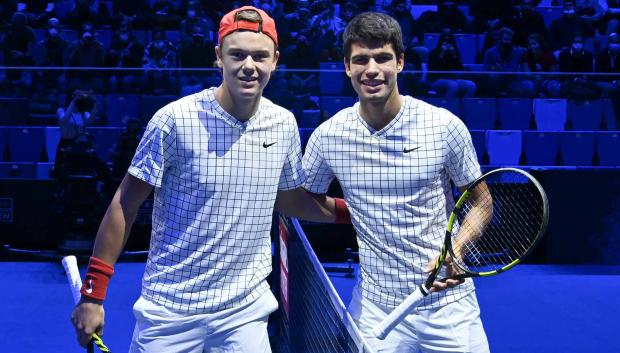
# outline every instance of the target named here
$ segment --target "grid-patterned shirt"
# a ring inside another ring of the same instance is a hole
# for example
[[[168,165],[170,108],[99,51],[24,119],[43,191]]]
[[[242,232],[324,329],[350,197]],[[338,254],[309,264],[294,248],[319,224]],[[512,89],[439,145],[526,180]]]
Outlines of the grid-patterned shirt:
[[[317,128],[310,138],[303,160],[307,178],[304,188],[315,193],[325,193],[334,177],[339,181],[352,216],[352,221],[358,235],[362,279],[361,288],[366,298],[390,308],[398,304],[424,282],[427,276],[423,271],[428,262],[438,255],[447,225],[447,217],[454,207],[450,179],[458,186],[466,186],[480,176],[480,170],[468,130],[458,118],[444,109],[438,108],[405,95],[402,106],[396,117],[380,131],[376,131],[363,120],[359,113],[359,103],[343,110]],[[468,281],[452,289],[431,294],[420,308],[443,305],[456,300],[473,290],[473,283]]]
[[[265,279],[271,270],[270,226],[277,191],[296,188],[304,184],[298,130],[293,114],[262,97],[257,113],[245,123],[227,114],[214,98],[214,87],[170,103],[155,114],[149,123],[128,172],[155,187],[155,193],[150,250],[142,283],[142,295],[147,298],[174,311],[191,313],[216,311],[237,306],[253,300],[269,289]]]

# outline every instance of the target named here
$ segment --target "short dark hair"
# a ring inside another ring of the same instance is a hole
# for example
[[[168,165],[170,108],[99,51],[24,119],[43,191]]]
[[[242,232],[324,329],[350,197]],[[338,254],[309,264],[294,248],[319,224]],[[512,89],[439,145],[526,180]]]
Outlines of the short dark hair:
[[[347,61],[350,60],[352,43],[366,43],[376,41],[385,44],[391,44],[398,59],[404,51],[402,32],[399,23],[392,17],[383,13],[371,12],[363,12],[352,19],[343,32],[344,54]]]

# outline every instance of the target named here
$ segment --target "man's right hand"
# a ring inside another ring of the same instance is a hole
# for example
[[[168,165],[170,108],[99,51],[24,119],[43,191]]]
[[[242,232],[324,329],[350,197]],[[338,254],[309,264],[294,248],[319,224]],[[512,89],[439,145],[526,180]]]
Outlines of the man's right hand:
[[[81,346],[86,347],[92,338],[93,332],[100,336],[103,336],[104,318],[105,315],[102,303],[83,299],[75,308],[72,313],[71,319],[77,334],[77,338]]]

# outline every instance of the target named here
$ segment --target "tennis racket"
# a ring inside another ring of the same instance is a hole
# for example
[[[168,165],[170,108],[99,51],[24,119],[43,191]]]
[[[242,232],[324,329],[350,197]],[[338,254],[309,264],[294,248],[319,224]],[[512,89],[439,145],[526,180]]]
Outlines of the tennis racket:
[[[81,297],[80,290],[82,286],[81,278],[79,272],[77,264],[77,259],[73,255],[67,256],[62,259],[62,263],[66,273],[73,297],[76,306],[79,302]],[[100,351],[106,353],[110,353],[110,351],[97,334],[93,334],[93,339],[89,343],[87,347],[87,353],[93,353],[94,351],[93,343],[98,347]]]
[[[382,339],[415,308],[423,302],[443,266],[448,264],[456,273],[440,280],[455,279],[459,280],[469,277],[486,277],[502,273],[512,268],[528,255],[540,240],[545,232],[548,221],[548,201],[542,186],[527,172],[513,168],[501,168],[486,173],[471,184],[459,198],[450,216],[442,249],[428,278],[416,291],[411,294],[386,317],[373,331],[374,336]]]

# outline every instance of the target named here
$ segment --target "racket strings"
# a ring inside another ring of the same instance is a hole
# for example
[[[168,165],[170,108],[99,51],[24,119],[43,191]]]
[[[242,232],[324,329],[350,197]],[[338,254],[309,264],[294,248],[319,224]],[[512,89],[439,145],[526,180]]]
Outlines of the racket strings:
[[[534,183],[528,178],[516,172],[502,172],[475,187],[473,194],[478,197],[471,197],[463,203],[460,209],[455,211],[459,229],[453,232],[453,253],[457,255],[453,259],[458,266],[473,272],[490,271],[500,269],[525,255],[536,240],[544,222],[544,207],[543,196]]]

